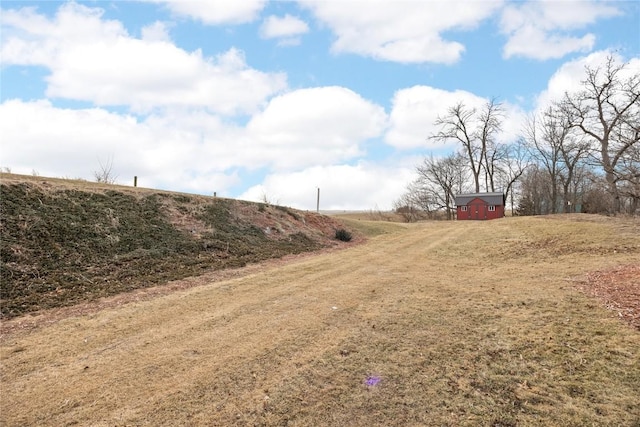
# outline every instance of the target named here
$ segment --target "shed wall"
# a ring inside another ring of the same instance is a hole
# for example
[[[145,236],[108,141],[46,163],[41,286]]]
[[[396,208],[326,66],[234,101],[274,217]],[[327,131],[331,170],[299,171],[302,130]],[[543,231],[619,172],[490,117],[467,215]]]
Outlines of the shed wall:
[[[496,219],[504,217],[504,205],[491,205],[480,198],[475,198],[463,206],[457,206],[457,220],[487,220]],[[494,206],[494,211],[489,210],[489,206]],[[466,210],[462,209],[466,206]]]

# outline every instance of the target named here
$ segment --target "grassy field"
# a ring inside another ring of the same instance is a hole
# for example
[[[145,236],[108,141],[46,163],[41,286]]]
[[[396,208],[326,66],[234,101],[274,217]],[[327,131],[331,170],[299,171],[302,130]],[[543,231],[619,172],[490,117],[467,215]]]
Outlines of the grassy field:
[[[28,329],[19,327],[26,317],[3,321],[1,381],[0,425],[172,426],[176,425],[239,426],[636,426],[640,425],[640,331],[621,321],[619,314],[578,290],[589,273],[637,264],[640,257],[640,225],[637,221],[577,215],[534,218],[509,218],[488,222],[432,222],[416,224],[371,223],[360,219],[349,220],[349,224],[375,236],[365,244],[247,270],[223,281],[201,276],[198,285],[152,298],[143,298],[82,315],[72,315]]]

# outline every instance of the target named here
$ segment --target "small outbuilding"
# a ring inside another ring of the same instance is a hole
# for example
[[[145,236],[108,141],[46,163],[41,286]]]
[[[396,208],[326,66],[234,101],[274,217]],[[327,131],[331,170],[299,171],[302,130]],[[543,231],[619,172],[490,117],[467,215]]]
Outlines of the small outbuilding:
[[[455,198],[457,217],[458,220],[487,220],[500,218],[504,217],[505,211],[505,197],[503,193],[499,192],[490,192],[486,193],[459,194]]]

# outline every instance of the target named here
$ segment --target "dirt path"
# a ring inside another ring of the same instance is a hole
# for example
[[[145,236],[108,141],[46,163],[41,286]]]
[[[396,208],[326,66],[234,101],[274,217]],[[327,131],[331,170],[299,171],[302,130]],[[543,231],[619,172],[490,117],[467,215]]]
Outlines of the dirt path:
[[[640,411],[632,406],[640,390],[639,335],[567,284],[586,267],[630,263],[640,252],[638,240],[607,228],[605,246],[626,238],[632,250],[615,256],[588,252],[553,255],[534,246],[544,224],[512,220],[493,224],[429,223],[374,239],[364,245],[297,260],[282,266],[254,270],[245,275],[75,317],[29,331],[16,332],[4,340],[2,349],[0,425],[95,425],[528,425],[544,419],[546,425],[616,421],[623,424],[640,420]],[[518,256],[501,254],[506,244],[525,250]],[[464,239],[472,233],[479,234],[470,244]],[[607,356],[607,369],[596,359]],[[608,384],[609,391],[600,390],[598,384]]]

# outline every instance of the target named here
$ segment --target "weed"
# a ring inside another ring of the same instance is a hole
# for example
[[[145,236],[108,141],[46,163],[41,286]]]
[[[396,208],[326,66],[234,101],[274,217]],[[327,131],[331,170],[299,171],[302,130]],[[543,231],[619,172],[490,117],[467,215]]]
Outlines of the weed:
[[[352,234],[348,231],[342,228],[338,229],[337,229],[335,233],[335,237],[336,239],[344,242],[348,242],[352,240]]]

